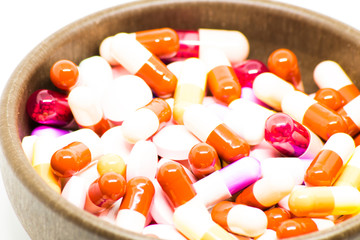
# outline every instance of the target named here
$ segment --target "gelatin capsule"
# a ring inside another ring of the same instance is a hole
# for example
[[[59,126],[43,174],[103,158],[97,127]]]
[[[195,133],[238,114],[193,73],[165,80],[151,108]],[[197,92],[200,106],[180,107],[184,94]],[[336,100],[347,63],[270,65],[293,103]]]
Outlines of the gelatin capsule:
[[[254,59],[249,59],[242,62],[237,63],[233,65],[233,68],[241,86],[244,87],[252,88],[253,84],[253,82],[258,75],[264,72],[269,72],[269,71],[266,65],[262,62],[258,60]]]
[[[69,91],[71,89],[76,85],[78,81],[79,71],[77,65],[73,62],[69,60],[63,59],[54,63],[50,70],[50,79],[55,86],[60,89],[63,90]]]
[[[270,209],[269,209],[264,212],[266,214],[267,218],[267,229],[271,229],[275,231],[277,230],[281,223],[285,221],[286,220],[291,218],[291,214],[290,211],[287,210],[279,207],[275,207]]]
[[[340,108],[345,104],[345,101],[339,92],[331,88],[323,88],[316,91],[314,98],[316,100],[320,103],[324,104],[327,107],[336,111]]]

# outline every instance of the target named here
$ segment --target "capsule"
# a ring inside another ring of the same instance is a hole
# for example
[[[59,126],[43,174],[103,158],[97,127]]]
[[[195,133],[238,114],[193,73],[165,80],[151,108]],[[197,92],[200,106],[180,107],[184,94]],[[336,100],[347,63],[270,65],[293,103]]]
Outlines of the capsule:
[[[101,175],[110,172],[118,173],[124,177],[126,176],[126,165],[122,157],[116,154],[112,153],[107,153],[100,157],[97,163],[97,170],[100,176]]]
[[[155,191],[154,187],[152,183],[148,178],[139,176],[133,178],[128,181],[126,187],[126,191],[120,206],[119,211],[116,218],[116,225],[120,227],[134,232],[141,233],[145,226],[146,220],[152,201]]]
[[[73,62],[69,60],[63,59],[58,61],[53,64],[50,70],[50,79],[54,85],[58,88],[62,90],[68,91],[74,87],[78,82],[79,71],[77,65]]]
[[[67,128],[71,127],[74,119],[73,115],[69,106],[67,96],[61,93],[50,90],[44,89],[40,89],[31,94],[27,101],[26,106],[26,110],[31,119],[36,122],[40,124],[49,125],[58,127]]]
[[[282,222],[291,218],[291,214],[290,211],[287,210],[279,207],[276,207],[269,209],[264,212],[267,218],[267,229],[271,229],[275,231],[276,231]]]
[[[181,165],[176,162],[166,162],[159,167],[157,178],[159,183],[169,200],[171,204],[175,209],[173,217],[174,225],[178,231],[179,231],[186,237],[191,240],[204,239],[211,236],[211,239],[219,239],[217,240],[226,239],[231,239],[235,240],[235,237],[222,228],[213,221],[205,205],[196,197],[196,193],[190,179]]]
[[[331,88],[323,88],[316,91],[314,98],[316,100],[320,103],[333,110],[336,111],[342,107],[345,103],[345,101],[339,92]]]
[[[205,64],[200,60],[196,58],[190,58],[183,62],[182,68],[177,84],[174,95],[174,99],[173,118],[178,124],[183,124],[183,115],[185,110],[189,105],[196,104],[201,104],[203,100],[205,94],[206,86],[206,71]]]
[[[155,178],[155,176],[157,169],[158,157],[156,148],[155,144],[149,141],[141,140],[134,145],[130,153],[129,160],[126,166],[126,179],[129,180],[137,176],[142,176],[146,177],[151,180]]]
[[[276,50],[272,52],[268,58],[268,65],[269,71],[273,73],[288,82],[294,85],[295,89],[300,91],[304,91],[304,88],[300,72],[296,55],[289,49],[282,48]]]
[[[150,212],[151,216],[155,222],[159,224],[163,224],[174,225],[173,218],[173,214],[174,210],[167,198],[166,194],[165,194],[157,180],[158,179],[153,179],[153,184],[155,189],[155,193],[153,199],[152,205],[150,209]]]
[[[139,42],[135,40],[129,35],[125,33],[121,33],[116,35],[115,35],[112,41],[110,50],[113,57],[131,73],[142,78],[150,87],[153,91],[158,97],[168,97],[172,95],[175,90],[177,82],[177,79],[175,75],[169,71],[165,64],[163,63]]]
[[[353,154],[347,164],[345,165],[343,170],[340,175],[336,181],[333,185],[336,186],[351,186],[360,190],[360,147],[356,147]]]
[[[271,107],[267,105],[267,104],[263,102],[255,96],[253,89],[248,87],[242,87],[241,93],[241,97],[242,99],[246,99],[255,103],[259,105],[270,109]]]
[[[293,119],[289,115],[282,113],[275,113],[268,118],[265,123],[265,140],[270,143],[273,147],[286,156],[291,157],[301,157],[314,158],[322,148],[324,144],[319,137],[314,134],[301,124]]]
[[[175,57],[169,60],[174,61],[180,59],[188,58],[193,57],[199,57],[204,47],[218,48],[225,52],[227,57],[231,63],[236,63],[244,61],[248,57],[249,51],[249,43],[247,39],[241,32],[235,30],[231,30],[209,29],[201,28],[196,31],[188,30],[176,30],[179,37],[179,43],[180,45],[179,50]]]
[[[262,178],[258,180],[254,183],[246,188],[238,195],[236,199],[236,203],[243,204],[259,208],[263,210],[267,209],[280,201],[284,197],[290,193],[295,185],[293,177],[290,174],[284,173],[282,174],[273,174]]]
[[[221,163],[219,159],[215,149],[210,145],[206,143],[199,143],[194,146],[191,149],[188,156],[188,159],[191,170],[197,178],[202,178],[212,173],[217,170],[221,170]]]
[[[207,78],[207,83],[210,91],[215,98],[221,102],[227,105],[234,100],[240,98],[241,94],[241,86],[237,77],[231,65],[224,52],[218,49],[214,48],[206,48],[201,51],[200,58],[203,62],[204,61],[208,69]]]
[[[171,109],[168,103],[164,100],[160,98],[154,98],[151,102],[131,114],[123,121],[122,128],[123,135],[126,140],[130,143],[135,143],[140,140],[146,140],[158,131],[163,125],[162,123],[168,122],[171,118]]]
[[[89,187],[87,192],[87,196],[84,208],[87,211],[96,215],[104,211],[109,208],[118,200],[124,196],[126,189],[126,182],[122,175],[113,172],[109,172],[102,175],[93,183]]]
[[[283,99],[281,104],[283,112],[289,115],[296,121],[303,124],[320,137],[324,140],[328,140],[331,135],[341,132],[346,133],[348,129],[347,125],[344,119],[338,114],[334,111],[325,107],[324,105],[320,104],[315,100],[304,93],[299,91],[294,91],[294,92],[287,94]]]
[[[70,133],[70,130],[58,128],[53,127],[44,125],[41,125],[36,127],[32,130],[31,135],[42,136],[58,137],[66,134]]]
[[[224,122],[228,127],[234,131],[241,137],[250,145],[256,145],[264,140],[264,135],[265,125],[266,119],[276,113],[249,100],[240,98],[242,99],[237,99],[230,103],[228,107],[231,109],[224,117]]]
[[[94,96],[94,92],[90,87],[80,86],[73,89],[69,94],[68,99],[70,108],[78,125],[83,128],[87,128],[91,129],[95,132],[100,136],[106,131],[110,128],[110,124],[104,117],[101,105]]]
[[[146,84],[144,80],[137,76],[131,75],[125,75],[117,78],[106,86],[104,96],[102,99],[101,104],[104,115],[104,117],[110,121],[114,125],[121,125],[124,119],[130,114],[140,108],[152,101],[153,95],[150,87]]]
[[[259,236],[254,238],[254,240],[278,240],[276,233],[277,232],[271,229],[266,229],[264,233],[265,234],[263,234]]]
[[[345,120],[348,126],[348,130],[347,133],[353,137],[357,135],[360,131],[360,115],[358,109],[360,102],[360,96],[358,96],[353,99],[337,111],[337,113],[341,115]]]
[[[331,221],[326,219],[310,218],[293,218],[285,221],[281,224],[276,232],[278,238],[281,239],[299,236],[313,232],[322,230],[327,229],[334,226],[334,223]]]
[[[202,141],[207,143],[215,148],[220,158],[221,159],[229,163],[233,162],[243,157],[248,156],[250,151],[250,147],[248,143],[233,131],[218,118],[212,112],[202,105],[194,104],[187,109],[184,114],[184,123],[185,127]]]
[[[339,92],[345,101],[345,102],[349,102],[360,94],[358,89],[339,64],[335,62],[330,60],[326,60],[319,63],[315,68],[313,73],[313,77],[315,82],[320,89],[325,88],[330,88],[334,89]]]
[[[360,209],[360,192],[355,188],[348,186],[331,186],[329,187],[322,186],[318,187],[309,187],[301,188],[297,189],[290,194],[289,200],[289,204],[290,210],[295,216],[302,217],[324,217],[328,215],[347,215],[357,213]]]
[[[219,202],[228,199],[233,195],[252,184],[261,178],[261,168],[260,163],[257,159],[250,157],[245,157],[238,161],[237,161],[199,180],[193,184],[196,191],[198,197],[204,202],[205,206],[209,208]]]
[[[257,208],[252,207],[241,204],[237,204],[233,202],[226,201],[222,201],[214,206],[211,212],[211,216],[213,220],[228,231],[232,233],[246,236],[251,237],[255,237],[260,235],[264,233],[267,227],[268,222],[265,213],[261,210]]]
[[[278,111],[280,111],[282,107],[281,104],[283,98],[289,93],[294,91],[295,89],[293,85],[280,78],[274,74],[269,72],[265,72],[258,75],[255,79],[253,83],[253,90],[256,97],[269,106]]]
[[[179,233],[173,225],[165,224],[153,224],[146,226],[143,231],[142,234],[146,236],[153,237],[160,239],[164,239],[181,240],[188,240],[180,233]]]
[[[92,158],[91,153],[88,147],[84,143],[78,142],[73,142],[68,145],[58,150],[52,155],[51,160],[51,167],[55,175],[59,177],[64,178],[70,177],[85,167],[91,162]]]
[[[336,133],[330,137],[321,150],[316,156],[311,163],[307,170],[304,178],[305,182],[309,185],[316,186],[331,186],[339,176],[344,167],[350,159],[355,150],[355,146],[354,141],[351,136],[344,133]]]
[[[84,178],[74,175],[69,179],[64,187],[61,192],[61,196],[68,201],[74,205],[81,209],[84,209],[88,189],[86,185],[86,181]]]
[[[258,60],[254,59],[249,59],[242,62],[237,63],[233,65],[233,68],[241,86],[244,87],[252,88],[254,79],[260,74],[264,72],[269,72],[268,68],[267,67],[264,63]]]

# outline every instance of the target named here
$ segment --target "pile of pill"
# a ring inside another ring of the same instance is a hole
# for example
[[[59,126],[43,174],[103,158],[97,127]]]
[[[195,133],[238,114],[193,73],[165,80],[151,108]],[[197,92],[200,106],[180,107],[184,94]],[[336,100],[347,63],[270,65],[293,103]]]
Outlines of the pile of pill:
[[[281,239],[301,235],[331,227],[357,214],[360,210],[360,150],[359,146],[360,114],[356,107],[360,105],[360,93],[339,64],[330,60],[321,61],[314,70],[313,77],[320,90],[310,95],[305,93],[296,56],[290,49],[276,49],[269,55],[267,64],[255,59],[249,59],[249,42],[241,32],[233,30],[200,29],[196,31],[177,31],[167,27],[130,33],[120,33],[104,39],[99,48],[99,56],[93,56],[83,60],[77,65],[70,60],[62,59],[54,63],[50,70],[50,80],[59,90],[39,89],[28,98],[26,112],[37,125],[29,136],[22,138],[22,147],[33,167],[49,186],[74,205],[126,230],[162,239],[219,239]]]

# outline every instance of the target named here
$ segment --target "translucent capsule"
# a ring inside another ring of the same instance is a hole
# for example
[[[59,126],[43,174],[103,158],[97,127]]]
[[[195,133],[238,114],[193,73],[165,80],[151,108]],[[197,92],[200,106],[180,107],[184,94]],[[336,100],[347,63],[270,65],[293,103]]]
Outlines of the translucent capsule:
[[[94,92],[91,88],[84,86],[80,86],[75,88],[69,93],[68,98],[70,108],[78,125],[83,128],[87,128],[91,129],[95,132],[100,136],[106,131],[110,128],[110,124],[104,117],[102,109],[101,104],[95,96]]]
[[[177,79],[175,75],[156,57],[139,42],[134,39],[129,35],[125,33],[121,33],[114,36],[111,46],[111,52],[112,56],[132,74],[134,74],[140,77],[148,84],[155,94],[159,97],[168,97],[172,95],[176,87]]]
[[[316,156],[311,163],[307,170],[304,178],[305,182],[309,185],[316,186],[331,186],[339,176],[344,167],[350,159],[355,150],[355,146],[354,141],[350,135],[343,133],[336,133],[330,137],[321,150]]]
[[[102,175],[93,183],[89,187],[85,204],[84,208],[85,210],[94,214],[98,214],[104,211],[109,208],[118,200],[124,196],[126,189],[126,182],[122,175],[113,172],[109,172]]]
[[[206,143],[198,143],[192,147],[189,153],[188,158],[189,164],[191,168],[191,170],[197,178],[202,178],[212,173],[217,170],[221,169],[221,163],[218,157],[216,150],[210,145]]]
[[[265,121],[272,115],[276,113],[275,112],[246,99],[237,99],[230,103],[228,107],[231,109],[224,117],[224,123],[228,126],[240,136],[247,142],[251,145],[256,145],[264,140]]]
[[[325,88],[330,88],[334,89],[339,92],[346,102],[350,101],[359,95],[360,95],[358,88],[354,84],[339,64],[333,61],[326,60],[319,63],[315,68],[313,73],[313,77],[315,82],[320,89]]]
[[[264,212],[267,218],[267,229],[271,229],[275,231],[276,231],[282,222],[291,218],[291,214],[290,211],[287,210],[279,207],[276,207],[269,209]]]
[[[220,119],[205,107],[201,105],[195,104],[187,109],[184,114],[184,123],[185,127],[202,141],[207,143],[214,147],[218,154],[221,159],[229,163],[233,162],[241,158],[249,155],[250,149],[249,144],[226,125],[222,123]]]
[[[249,51],[249,43],[246,37],[240,32],[235,30],[207,29],[201,28],[196,31],[186,30],[176,30],[179,37],[179,41],[180,45],[179,50],[175,57],[171,61],[185,58],[194,57],[199,57],[199,52],[201,53],[204,47],[207,48],[207,47],[218,48],[225,52],[227,57],[231,63],[235,63],[244,61],[248,57]]]
[[[32,120],[40,124],[49,125],[66,128],[67,127],[72,126],[73,119],[73,115],[69,106],[67,96],[61,93],[50,90],[44,89],[40,89],[31,94],[27,101],[26,105],[26,109],[28,114]]]
[[[327,107],[336,111],[340,108],[345,104],[345,102],[343,98],[339,92],[331,88],[323,88],[316,91],[314,98],[316,100],[320,103],[324,104]]]
[[[286,94],[281,103],[282,111],[292,117],[296,121],[303,124],[320,137],[324,140],[327,140],[332,135],[339,132],[344,132],[345,134],[348,130],[348,127],[344,119],[338,114],[334,111],[325,107],[324,105],[320,104],[315,100],[304,93],[299,91],[293,91],[292,93]]]
[[[120,227],[134,232],[141,233],[145,226],[146,220],[152,201],[155,191],[154,187],[152,183],[148,178],[144,177],[134,177],[128,181],[126,187],[126,191],[120,206],[119,211],[116,218],[116,225]]]
[[[149,86],[139,77],[132,75],[126,75],[116,78],[113,82],[109,83],[105,90],[104,96],[101,103],[102,109],[104,113],[104,117],[109,120],[112,124],[116,125],[120,125],[127,116],[131,113],[144,106],[150,102],[153,97],[152,92]]]
[[[205,66],[203,62],[197,58],[189,58],[182,63],[182,67],[180,75],[178,78],[178,80],[174,95],[174,99],[173,118],[178,124],[183,124],[183,115],[185,110],[189,105],[194,104],[201,104],[203,100],[205,94],[206,86],[206,76],[207,72]]]
[[[241,86],[237,77],[229,61],[224,52],[219,49],[208,47],[210,48],[205,48],[201,51],[200,58],[206,65],[208,70],[207,77],[207,84],[210,91],[215,98],[223,103],[228,104],[241,96]]]
[[[281,103],[284,96],[291,92],[295,90],[293,85],[280,78],[274,74],[269,72],[265,72],[258,75],[255,79],[253,83],[253,90],[256,97],[271,107],[278,111],[282,109]]]
[[[99,175],[102,175],[106,173],[111,172],[117,173],[123,176],[124,178],[126,175],[126,165],[124,161],[119,155],[111,153],[107,153],[109,154],[104,154],[104,155],[100,157],[97,163],[97,169],[99,173]]]
[[[360,147],[356,147],[353,154],[348,162],[345,166],[343,170],[338,178],[334,184],[334,186],[351,186],[360,190]]]
[[[345,120],[348,126],[348,129],[347,133],[352,136],[356,136],[360,131],[360,115],[358,110],[360,103],[360,96],[358,96],[353,99],[344,105],[342,108],[338,109],[337,113],[341,115]]]
[[[268,65],[269,71],[273,73],[288,82],[294,85],[297,90],[304,91],[304,88],[300,72],[296,55],[289,49],[282,48],[276,50],[272,52],[268,58]]]
[[[308,218],[293,218],[285,221],[281,224],[276,232],[279,239],[283,239],[286,238],[299,236],[313,232],[322,230],[327,229],[334,226],[334,223],[331,221],[326,219]]]
[[[66,146],[61,149],[57,150],[51,157],[51,167],[55,175],[59,177],[64,178],[70,177],[85,167],[90,163],[92,158],[91,153],[88,147],[84,144],[80,142],[73,142]]]
[[[265,140],[270,143],[273,147],[286,156],[291,157],[300,157],[313,158],[316,156],[323,146],[323,143],[319,137],[318,137],[301,124],[293,119],[289,115],[282,113],[275,113],[268,118],[265,123]]]
[[[193,184],[194,187],[198,196],[208,208],[212,207],[217,203],[224,200],[229,199],[233,195],[252,184],[261,178],[261,169],[260,162],[254,158],[250,157],[244,157],[244,158],[229,165],[199,180]]]
[[[236,198],[236,203],[243,204],[259,208],[264,210],[274,205],[280,201],[284,197],[291,192],[295,184],[293,178],[290,174],[285,173],[281,174],[272,174],[268,176],[261,178],[251,185],[243,190]]]
[[[252,88],[254,79],[260,74],[264,72],[269,72],[269,71],[266,65],[262,62],[258,60],[254,59],[249,59],[242,62],[237,63],[233,65],[233,68],[237,76],[241,86],[243,87],[247,87]]]
[[[311,187],[299,188],[294,191],[290,194],[289,200],[289,204],[290,210],[293,214],[299,217],[324,217],[328,215],[346,215],[355,213],[360,210],[360,192],[355,188],[348,186],[332,186],[328,187],[323,186],[319,187]]]
[[[187,160],[190,151],[192,147],[200,142],[195,136],[188,131],[184,125],[167,125],[159,131],[152,137],[152,141],[155,145],[157,149],[158,155],[162,157],[174,160]]]
[[[79,71],[77,65],[73,62],[69,60],[63,59],[54,63],[50,70],[50,79],[54,85],[58,88],[62,90],[68,91],[74,87],[75,87],[78,82]]]
[[[153,142],[141,140],[136,143],[132,149],[129,157],[129,161],[126,167],[126,179],[129,180],[137,176],[141,176],[146,177],[151,180],[155,178],[157,167],[158,157],[156,147]]]
[[[130,143],[135,143],[140,140],[146,140],[158,131],[162,127],[164,123],[168,122],[171,118],[171,109],[168,103],[164,100],[160,98],[154,98],[151,102],[129,115],[124,121],[122,125],[122,130],[124,138]]]
[[[263,211],[257,208],[252,207],[241,204],[237,204],[233,202],[226,201],[222,201],[213,207],[211,213],[212,219],[222,227],[229,231],[229,232],[250,237],[255,237],[260,235],[264,233],[267,227],[268,222],[267,217]]]

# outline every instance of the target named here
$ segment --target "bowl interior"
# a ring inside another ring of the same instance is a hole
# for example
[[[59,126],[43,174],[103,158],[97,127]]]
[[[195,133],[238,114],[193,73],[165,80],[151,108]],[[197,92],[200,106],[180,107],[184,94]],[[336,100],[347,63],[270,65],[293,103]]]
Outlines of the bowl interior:
[[[312,77],[312,71],[319,62],[326,59],[334,60],[342,66],[356,85],[360,87],[360,68],[356,67],[360,60],[360,34],[350,27],[329,18],[301,9],[283,4],[257,0],[216,0],[210,1],[200,0],[196,1],[188,0],[157,0],[153,1],[142,1],[111,8],[82,19],[60,30],[45,40],[30,53],[20,64],[11,77],[2,96],[1,109],[1,140],[4,155],[2,165],[3,178],[11,201],[21,221],[31,237],[35,239],[41,239],[46,236],[53,240],[62,231],[55,226],[62,228],[73,224],[77,226],[66,235],[67,239],[83,238],[84,231],[93,239],[144,239],[144,237],[121,230],[69,204],[46,186],[32,169],[21,148],[21,139],[28,134],[35,125],[26,114],[24,103],[31,93],[40,88],[55,89],[49,79],[49,71],[52,64],[59,59],[69,59],[78,64],[82,59],[99,54],[98,46],[105,37],[121,32],[131,32],[153,28],[168,27],[176,29],[186,29],[211,28],[239,30],[247,36],[250,44],[250,59],[257,59],[266,63],[268,55],[277,48],[287,48],[292,50],[297,56],[306,92],[311,93],[317,89]],[[303,239],[315,238],[343,239],[357,232],[360,225],[358,216],[327,231],[312,234]],[[37,221],[42,221],[47,227],[39,227]],[[54,216],[59,218],[58,223],[52,223]],[[32,215],[43,219],[32,219]]]

